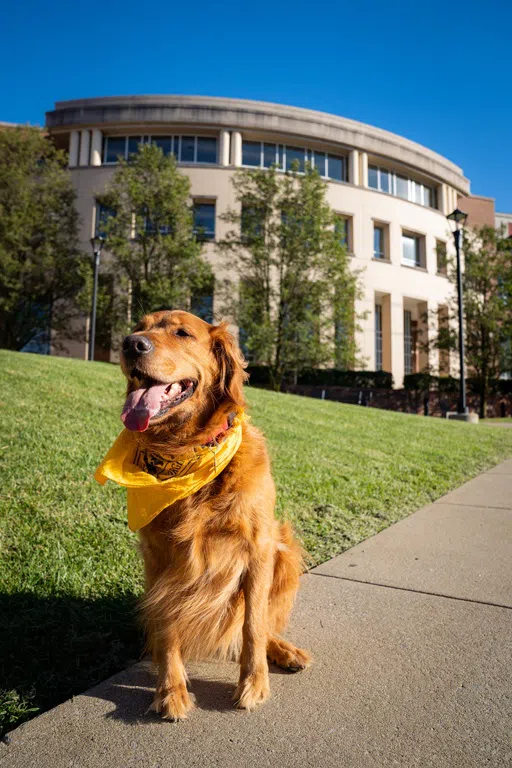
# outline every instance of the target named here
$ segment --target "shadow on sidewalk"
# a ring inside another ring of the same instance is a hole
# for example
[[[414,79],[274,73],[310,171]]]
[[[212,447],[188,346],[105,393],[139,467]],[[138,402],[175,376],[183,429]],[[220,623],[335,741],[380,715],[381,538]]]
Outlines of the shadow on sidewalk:
[[[30,593],[17,593],[9,595],[0,593],[0,730],[9,731],[24,720],[34,716],[95,685],[129,665],[139,660],[142,647],[142,635],[137,625],[136,612],[136,600],[133,594],[87,600],[67,595],[43,597]],[[27,713],[28,708],[38,708],[35,712]],[[17,695],[26,703],[20,704]]]

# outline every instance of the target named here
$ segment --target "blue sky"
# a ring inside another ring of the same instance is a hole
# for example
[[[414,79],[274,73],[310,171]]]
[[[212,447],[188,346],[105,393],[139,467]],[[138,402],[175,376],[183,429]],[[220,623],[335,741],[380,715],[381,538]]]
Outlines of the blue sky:
[[[44,114],[58,100],[96,96],[147,93],[182,93],[238,97],[271,101],[328,111],[388,129],[430,147],[460,165],[471,181],[472,193],[495,197],[498,211],[512,211],[512,61],[511,49],[512,3],[508,0],[470,0],[459,5],[435,0],[425,2],[318,0],[314,3],[253,1],[167,3],[156,0],[150,3],[89,0],[85,2],[20,0],[3,8],[0,30],[0,120],[44,124]]]

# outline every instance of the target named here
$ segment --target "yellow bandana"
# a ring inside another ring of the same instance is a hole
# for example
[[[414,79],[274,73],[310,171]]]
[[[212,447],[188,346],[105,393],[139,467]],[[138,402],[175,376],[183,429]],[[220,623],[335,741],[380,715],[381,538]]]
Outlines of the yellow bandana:
[[[95,472],[94,478],[102,485],[109,479],[127,488],[128,514],[128,524],[131,531],[136,531],[150,523],[161,511],[176,501],[191,495],[218,476],[230,462],[241,444],[244,414],[240,409],[221,444],[210,446],[202,446],[169,460],[139,449],[134,432],[124,429],[108,452]]]

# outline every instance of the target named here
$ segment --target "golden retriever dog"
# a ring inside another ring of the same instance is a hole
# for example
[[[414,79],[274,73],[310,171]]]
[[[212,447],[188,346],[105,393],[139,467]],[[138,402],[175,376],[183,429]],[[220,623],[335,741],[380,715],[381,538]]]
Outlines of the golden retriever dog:
[[[215,478],[195,492],[170,504],[139,530],[141,550],[145,567],[146,589],[141,607],[150,651],[159,672],[153,709],[174,722],[185,718],[194,705],[187,689],[187,676],[184,663],[187,659],[212,657],[236,659],[240,664],[240,677],[233,699],[238,707],[251,710],[269,697],[268,660],[292,673],[308,667],[311,656],[281,637],[296,595],[303,566],[302,551],[288,523],[279,523],[274,516],[275,492],[264,436],[242,416],[240,445],[225,468]],[[244,360],[225,323],[215,327],[185,311],[161,311],[145,316],[123,343],[121,365],[128,382],[126,403],[122,417],[126,428],[133,432],[140,451],[152,456],[157,465],[172,462],[204,446],[218,446],[229,437],[234,417],[245,409],[243,385],[246,378]]]

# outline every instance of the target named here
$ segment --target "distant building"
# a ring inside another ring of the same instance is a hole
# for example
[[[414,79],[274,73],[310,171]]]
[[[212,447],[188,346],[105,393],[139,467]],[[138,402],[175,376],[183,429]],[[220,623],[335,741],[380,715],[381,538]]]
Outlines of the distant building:
[[[90,250],[89,241],[98,224],[100,213],[95,197],[115,171],[118,156],[135,152],[140,142],[151,142],[176,155],[181,170],[189,176],[201,226],[210,238],[205,251],[215,270],[219,268],[214,239],[225,234],[227,225],[219,218],[235,200],[230,180],[236,168],[264,168],[276,163],[285,170],[295,161],[313,163],[327,183],[329,203],[343,221],[344,234],[355,269],[361,269],[364,295],[355,308],[366,315],[357,341],[368,368],[392,371],[396,387],[402,384],[404,374],[422,370],[428,365],[439,370],[438,352],[432,349],[429,360],[418,339],[428,337],[423,318],[425,311],[438,312],[439,322],[445,322],[451,287],[446,276],[444,253],[452,248],[452,237],[445,217],[469,191],[469,182],[459,167],[433,151],[390,132],[338,116],[276,104],[233,99],[181,96],[130,96],[58,102],[47,115],[47,129],[58,145],[69,150],[69,165],[78,196],[78,209],[83,222],[83,249]],[[87,345],[73,345],[68,351],[75,356],[87,357]],[[442,368],[448,373],[449,365],[445,357]],[[217,309],[215,293],[210,300]]]
[[[500,213],[496,212],[495,217],[495,225],[496,229],[504,228],[504,232],[506,237],[512,237],[512,213]]]

